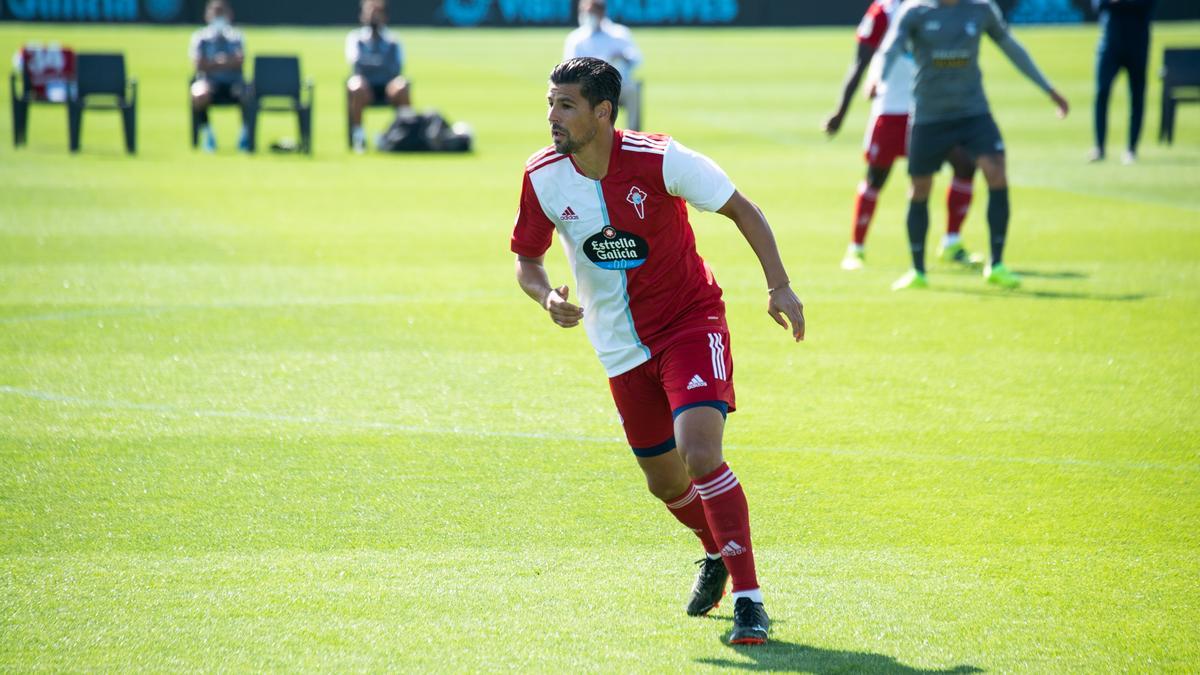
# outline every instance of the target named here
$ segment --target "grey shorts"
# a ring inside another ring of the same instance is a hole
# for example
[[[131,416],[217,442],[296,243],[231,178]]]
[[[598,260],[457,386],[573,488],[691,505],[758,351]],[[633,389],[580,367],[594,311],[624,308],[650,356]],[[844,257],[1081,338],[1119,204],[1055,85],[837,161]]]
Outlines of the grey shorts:
[[[966,118],[917,124],[910,126],[908,148],[908,171],[911,176],[925,176],[937,173],[953,148],[960,145],[972,158],[992,154],[1003,154],[1005,150],[1000,131],[990,113]]]

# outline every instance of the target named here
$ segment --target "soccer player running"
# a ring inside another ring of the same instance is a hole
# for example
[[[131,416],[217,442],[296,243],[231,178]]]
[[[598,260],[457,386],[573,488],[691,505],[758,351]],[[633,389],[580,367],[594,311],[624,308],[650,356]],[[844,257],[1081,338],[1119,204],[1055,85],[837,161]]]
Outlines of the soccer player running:
[[[555,324],[568,329],[582,323],[609,377],[609,385],[626,434],[652,494],[700,539],[706,553],[686,611],[690,615],[704,615],[719,604],[730,576],[735,604],[731,644],[763,644],[770,624],[757,580],[746,497],[737,478],[722,457],[722,439],[726,415],[734,410],[733,363],[721,289],[698,252],[685,205],[720,213],[735,223],[762,264],[766,280],[769,314],[798,341],[804,338],[803,306],[791,288],[771,230],[760,209],[738,192],[718,165],[667,136],[614,129],[622,76],[608,62],[588,57],[565,60],[551,71],[548,97],[552,145],[534,154],[526,164],[519,209],[511,241],[519,286],[544,309]],[[552,285],[542,262],[557,229],[579,288],[580,304],[570,302],[569,287]]]
[[[976,160],[985,177],[989,190],[987,217],[990,237],[990,260],[983,273],[987,283],[1006,288],[1018,288],[1021,279],[1003,264],[1003,255],[1010,215],[1003,141],[984,93],[978,59],[981,34],[986,33],[1020,71],[1050,95],[1061,117],[1067,116],[1069,104],[1047,81],[1020,43],[1013,36],[993,0],[909,0],[903,4],[892,28],[881,47],[882,77],[885,81],[907,51],[912,53],[916,67],[913,91],[914,102],[909,144],[909,169],[912,185],[907,224],[913,267],[891,286],[895,290],[927,287],[924,249],[928,226],[928,203],[933,176],[954,146],[961,145]]]
[[[854,210],[852,237],[841,264],[842,269],[853,271],[862,269],[865,261],[865,239],[873,218],[879,194],[886,182],[896,158],[907,156],[907,139],[914,69],[911,58],[905,55],[892,69],[887,80],[871,95],[872,105],[865,141],[866,177],[859,185]],[[892,19],[901,6],[902,0],[875,0],[868,8],[857,30],[857,52],[845,79],[837,110],[824,122],[824,130],[831,137],[838,133],[862,78],[887,33]],[[957,146],[948,156],[955,175],[947,192],[947,228],[937,255],[944,261],[970,266],[981,265],[982,258],[970,255],[961,242],[961,229],[973,198],[974,161]]]

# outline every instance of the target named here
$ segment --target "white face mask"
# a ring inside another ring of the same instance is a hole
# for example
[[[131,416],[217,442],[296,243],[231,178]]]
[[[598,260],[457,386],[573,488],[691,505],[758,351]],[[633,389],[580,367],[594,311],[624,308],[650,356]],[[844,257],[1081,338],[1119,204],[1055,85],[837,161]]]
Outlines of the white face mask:
[[[229,23],[227,17],[223,15],[215,15],[209,25],[214,29],[221,30],[228,27]]]
[[[580,12],[578,18],[580,26],[592,30],[598,29],[601,21],[599,17],[589,12]]]

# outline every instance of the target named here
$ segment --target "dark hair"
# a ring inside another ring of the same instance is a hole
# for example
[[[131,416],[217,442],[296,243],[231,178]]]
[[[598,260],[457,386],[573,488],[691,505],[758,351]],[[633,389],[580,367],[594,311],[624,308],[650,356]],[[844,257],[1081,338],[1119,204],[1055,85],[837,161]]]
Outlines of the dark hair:
[[[549,79],[554,85],[577,84],[581,85],[581,93],[593,108],[603,101],[609,101],[612,109],[611,122],[616,122],[618,112],[617,107],[622,87],[622,79],[618,70],[610,64],[600,59],[588,57],[570,59],[559,64],[554,68]]]

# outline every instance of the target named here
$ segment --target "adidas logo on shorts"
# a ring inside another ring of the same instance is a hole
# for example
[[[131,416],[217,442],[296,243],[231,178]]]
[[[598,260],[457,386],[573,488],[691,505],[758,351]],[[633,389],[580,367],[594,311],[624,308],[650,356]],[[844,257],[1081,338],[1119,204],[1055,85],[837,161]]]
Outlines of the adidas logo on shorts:
[[[694,389],[709,386],[699,375],[694,375],[690,381],[687,387],[689,391]]]

